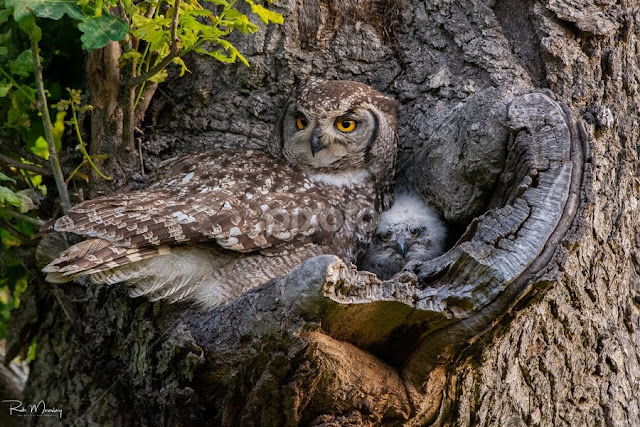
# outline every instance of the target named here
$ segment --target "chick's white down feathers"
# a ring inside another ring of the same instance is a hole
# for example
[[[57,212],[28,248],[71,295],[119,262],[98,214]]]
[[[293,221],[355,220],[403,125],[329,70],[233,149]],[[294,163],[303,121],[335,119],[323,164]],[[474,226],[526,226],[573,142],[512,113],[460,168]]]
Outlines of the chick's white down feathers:
[[[441,255],[445,250],[446,227],[431,205],[414,195],[403,193],[397,195],[393,206],[381,215],[380,221],[373,240],[360,265],[362,269],[375,273],[381,278],[386,280],[402,270],[409,261],[425,261]]]

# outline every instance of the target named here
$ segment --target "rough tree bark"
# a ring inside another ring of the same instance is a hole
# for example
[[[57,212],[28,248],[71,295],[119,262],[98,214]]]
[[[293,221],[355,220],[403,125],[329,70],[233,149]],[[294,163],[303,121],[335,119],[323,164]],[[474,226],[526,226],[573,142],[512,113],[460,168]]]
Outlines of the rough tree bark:
[[[329,256],[312,259],[280,278],[209,314],[186,307],[128,299],[122,287],[67,286],[65,292],[74,319],[68,320],[44,283],[34,283],[12,326],[12,353],[36,335],[39,348],[23,398],[64,408],[66,422],[133,425],[640,425],[640,334],[640,239],[636,232],[640,180],[637,176],[639,148],[640,8],[637,2],[548,0],[544,1],[355,0],[283,0],[280,4],[286,24],[238,41],[252,68],[225,67],[202,58],[191,58],[191,76],[160,87],[146,122],[145,168],[154,171],[165,157],[222,146],[264,147],[280,106],[297,81],[310,75],[361,80],[401,100],[399,184],[432,200],[454,229],[467,227],[457,244],[445,255],[384,283]]]

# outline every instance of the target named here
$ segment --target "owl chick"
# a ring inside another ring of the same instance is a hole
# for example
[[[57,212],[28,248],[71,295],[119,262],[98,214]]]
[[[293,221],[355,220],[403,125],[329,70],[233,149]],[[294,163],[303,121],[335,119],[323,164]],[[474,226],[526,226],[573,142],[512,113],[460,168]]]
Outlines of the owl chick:
[[[214,307],[236,298],[246,290],[288,273],[295,265],[315,255],[334,254],[352,263],[366,251],[375,230],[379,213],[388,208],[393,196],[397,139],[396,128],[397,101],[358,82],[309,80],[297,89],[285,107],[271,140],[269,153],[257,150],[221,150],[187,156],[164,171],[163,178],[146,189],[109,195],[84,202],[72,208],[68,214],[55,222],[54,230],[74,233],[88,238],[63,252],[43,269],[49,282],[59,283],[87,275],[95,283],[128,282],[133,296],[145,295],[152,300],[165,299],[170,301],[193,300],[206,307]]]
[[[398,194],[392,207],[381,215],[380,221],[372,243],[362,260],[361,265],[362,269],[375,273],[381,278],[386,280],[402,270],[409,261],[425,261],[436,257],[444,253],[446,233],[446,226],[430,205],[415,196],[407,194]]]

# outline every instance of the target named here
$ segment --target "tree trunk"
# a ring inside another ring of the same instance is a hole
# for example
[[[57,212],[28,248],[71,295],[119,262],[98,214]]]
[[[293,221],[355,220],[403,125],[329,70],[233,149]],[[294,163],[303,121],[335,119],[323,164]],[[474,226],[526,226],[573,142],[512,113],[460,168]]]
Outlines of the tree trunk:
[[[217,146],[264,147],[280,106],[298,80],[310,75],[363,81],[401,100],[399,184],[430,199],[454,229],[466,229],[455,246],[446,254],[384,283],[327,255],[300,264],[287,276],[254,289],[229,305],[205,314],[187,306],[128,299],[124,286],[99,287],[76,284],[64,288],[70,321],[44,284],[32,283],[12,326],[10,356],[36,335],[38,347],[23,400],[63,408],[66,423],[137,425],[640,425],[640,334],[640,239],[637,232],[639,131],[638,122],[640,7],[634,2],[549,0],[545,2],[377,0],[282,0],[285,24],[236,41],[251,63],[251,68],[228,67],[197,56],[190,59],[191,76],[160,86],[150,108],[153,131],[144,142],[146,169],[156,169],[164,158]],[[54,418],[32,418],[32,422],[58,423]]]
[[[121,188],[130,183],[133,175],[141,169],[137,167],[141,161],[139,153],[135,147],[133,130],[141,119],[134,114],[134,108],[135,88],[130,88],[122,82],[122,74],[118,63],[122,50],[120,44],[115,42],[110,42],[104,48],[88,52],[86,63],[86,73],[91,95],[90,103],[92,107],[89,152],[91,156],[108,154],[108,160],[100,163],[101,170],[112,178],[111,182],[100,178],[94,169],[90,170],[91,182],[89,197],[93,198],[103,193],[112,192],[114,188]],[[142,98],[141,108],[146,108],[146,99]],[[156,88],[155,84],[150,84],[151,91]]]

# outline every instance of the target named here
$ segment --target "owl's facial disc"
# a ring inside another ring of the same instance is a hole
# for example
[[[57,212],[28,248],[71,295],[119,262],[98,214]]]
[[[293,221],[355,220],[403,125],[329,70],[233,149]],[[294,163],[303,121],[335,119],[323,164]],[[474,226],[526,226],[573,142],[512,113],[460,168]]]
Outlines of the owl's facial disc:
[[[375,238],[376,243],[385,250],[386,256],[399,259],[410,258],[415,258],[421,251],[430,250],[431,242],[427,234],[428,227],[420,225],[394,224],[390,226],[385,222],[383,222],[376,233]]]
[[[329,113],[318,114],[309,109],[304,109],[295,105],[291,105],[285,114],[283,126],[283,150],[285,157],[293,163],[316,170],[327,172],[336,169],[344,170],[346,168],[352,169],[365,167],[367,153],[377,136],[378,126],[377,120],[372,111],[366,108],[357,108],[345,111],[333,111]]]

